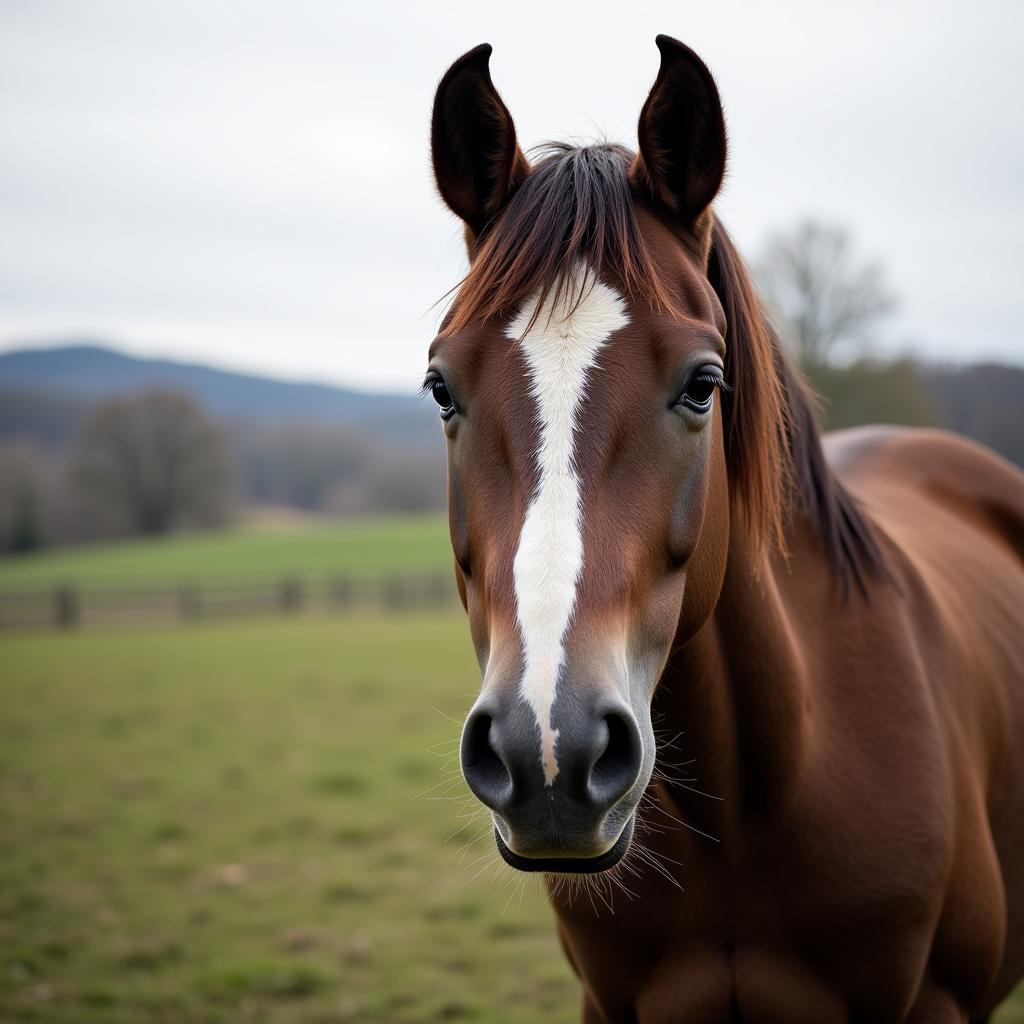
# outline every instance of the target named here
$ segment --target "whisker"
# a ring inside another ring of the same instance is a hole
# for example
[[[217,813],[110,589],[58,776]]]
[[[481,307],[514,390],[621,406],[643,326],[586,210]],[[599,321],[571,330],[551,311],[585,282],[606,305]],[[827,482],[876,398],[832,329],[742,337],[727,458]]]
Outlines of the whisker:
[[[678,784],[682,788],[701,796],[718,801],[723,801],[724,798],[695,788],[687,785]]]
[[[663,807],[660,801],[652,797],[648,799],[647,806],[649,806],[677,824],[695,833],[716,843],[721,842],[718,838],[711,834],[706,832],[674,815]]]
[[[480,869],[464,881],[457,891],[459,894],[489,867],[492,868],[496,866],[496,861],[500,860],[496,851],[489,855],[486,854],[468,867],[472,867],[482,859],[489,858]]]
[[[415,800],[420,799],[444,786],[448,787],[447,793],[454,790],[459,779],[453,775],[442,779],[416,795],[409,798],[411,800]]]
[[[455,718],[433,705],[429,707],[448,721],[462,728],[463,724],[463,721]]]

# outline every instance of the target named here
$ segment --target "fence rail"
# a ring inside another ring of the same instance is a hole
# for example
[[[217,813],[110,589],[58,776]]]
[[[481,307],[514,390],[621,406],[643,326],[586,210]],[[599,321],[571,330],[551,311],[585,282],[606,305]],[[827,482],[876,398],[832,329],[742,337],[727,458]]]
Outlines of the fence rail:
[[[142,624],[179,621],[188,622],[258,615],[292,615],[313,610],[341,612],[363,608],[376,608],[388,611],[440,608],[454,604],[457,597],[452,575],[447,573],[393,575],[370,579],[342,576],[320,579],[286,576],[271,580],[207,584],[184,582],[178,585],[115,587],[98,587],[64,584],[50,588],[0,593],[0,630],[44,628],[72,629],[94,625]]]

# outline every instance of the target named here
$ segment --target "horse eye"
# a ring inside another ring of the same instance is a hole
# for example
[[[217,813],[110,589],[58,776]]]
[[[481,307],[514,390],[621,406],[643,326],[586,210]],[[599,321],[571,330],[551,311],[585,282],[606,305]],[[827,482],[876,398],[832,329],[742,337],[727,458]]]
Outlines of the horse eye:
[[[715,387],[715,383],[711,378],[701,377],[691,383],[687,391],[687,397],[697,404],[702,405],[706,404],[712,398]]]
[[[709,411],[716,388],[722,386],[722,379],[717,372],[709,370],[701,370],[692,377],[680,401],[692,410],[703,413]]]
[[[444,381],[439,378],[435,378],[430,385],[431,394],[441,409],[442,415],[454,411],[454,401]]]

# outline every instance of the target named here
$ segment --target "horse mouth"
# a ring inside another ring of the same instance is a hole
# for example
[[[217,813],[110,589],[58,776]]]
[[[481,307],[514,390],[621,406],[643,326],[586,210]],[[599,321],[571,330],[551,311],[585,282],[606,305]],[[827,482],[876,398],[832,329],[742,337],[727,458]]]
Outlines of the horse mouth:
[[[540,872],[558,874],[595,874],[611,869],[625,856],[632,838],[635,817],[631,815],[627,823],[613,846],[605,852],[595,857],[547,857],[543,858],[525,857],[513,852],[507,845],[495,827],[494,834],[497,847],[502,857],[509,866],[524,872]]]

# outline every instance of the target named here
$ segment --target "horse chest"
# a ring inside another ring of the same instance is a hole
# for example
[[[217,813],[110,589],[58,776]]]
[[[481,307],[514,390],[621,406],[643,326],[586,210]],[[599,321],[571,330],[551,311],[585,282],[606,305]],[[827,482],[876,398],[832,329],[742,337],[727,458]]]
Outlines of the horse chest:
[[[911,835],[899,851],[832,828],[827,822],[802,823],[761,842],[739,862],[730,862],[718,848],[708,853],[698,843],[668,855],[680,860],[684,892],[672,888],[652,871],[629,883],[637,893],[632,902],[617,893],[614,916],[596,920],[579,905],[559,909],[564,941],[578,972],[607,1020],[657,1024],[723,1024],[740,1021],[744,1024],[827,1024],[858,1019],[899,1022],[913,1002],[927,963],[942,899],[940,876],[949,857],[940,833]]]
[[[835,942],[835,930],[821,929],[817,949],[802,939],[795,943],[781,932],[735,938],[723,936],[722,929],[709,926],[705,930],[667,929],[656,936],[639,928],[628,942],[629,950],[609,944],[597,949],[589,938],[565,936],[572,959],[601,1016],[593,1019],[634,1024],[767,1024],[848,1024],[850,1020],[901,1021],[914,1000],[926,954],[917,943],[877,928],[860,936],[848,936],[840,949]],[[843,963],[844,954],[854,958]]]
[[[856,961],[844,964],[833,933],[822,930],[818,951],[771,933],[737,939],[712,936],[711,929],[703,936],[662,934],[652,943],[650,934],[636,933],[628,950],[592,947],[588,940],[567,939],[568,948],[597,1014],[592,1019],[627,1024],[848,1024],[852,1020],[870,1020],[879,1024],[901,1022],[915,999],[924,958],[880,930],[875,932],[877,949],[871,950],[867,941],[854,940],[845,951]]]

